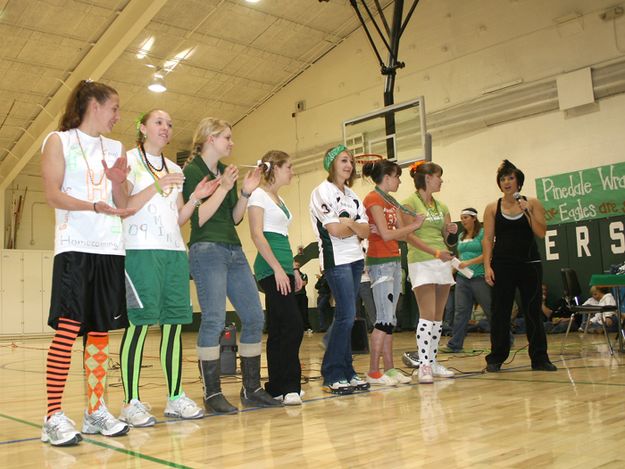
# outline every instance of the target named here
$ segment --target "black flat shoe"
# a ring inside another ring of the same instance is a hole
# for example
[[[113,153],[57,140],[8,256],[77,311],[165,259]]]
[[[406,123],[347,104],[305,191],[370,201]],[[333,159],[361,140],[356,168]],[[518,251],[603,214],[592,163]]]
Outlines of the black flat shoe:
[[[537,371],[548,371],[553,372],[557,371],[557,367],[552,363],[548,361],[534,365],[532,365],[532,370]]]
[[[487,372],[492,373],[500,372],[501,366],[500,364],[492,363],[488,363],[486,369]]]

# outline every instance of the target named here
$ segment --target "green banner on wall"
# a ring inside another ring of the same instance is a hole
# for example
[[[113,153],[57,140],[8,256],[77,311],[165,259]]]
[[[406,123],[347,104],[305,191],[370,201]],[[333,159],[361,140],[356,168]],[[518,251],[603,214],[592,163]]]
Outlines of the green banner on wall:
[[[625,162],[597,167],[535,179],[537,197],[545,206],[547,224],[550,225],[611,217],[625,214]]]

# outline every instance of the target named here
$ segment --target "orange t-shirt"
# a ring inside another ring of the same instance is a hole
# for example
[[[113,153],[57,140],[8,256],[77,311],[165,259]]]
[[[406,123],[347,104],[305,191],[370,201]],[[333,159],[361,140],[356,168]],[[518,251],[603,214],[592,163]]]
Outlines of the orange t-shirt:
[[[400,257],[399,246],[397,240],[384,241],[378,231],[370,209],[373,205],[382,207],[386,221],[387,227],[390,231],[397,228],[398,210],[396,207],[386,201],[376,190],[372,191],[364,198],[363,203],[369,220],[370,234],[368,239],[369,243],[367,254],[367,259],[369,264],[375,264],[395,260]]]

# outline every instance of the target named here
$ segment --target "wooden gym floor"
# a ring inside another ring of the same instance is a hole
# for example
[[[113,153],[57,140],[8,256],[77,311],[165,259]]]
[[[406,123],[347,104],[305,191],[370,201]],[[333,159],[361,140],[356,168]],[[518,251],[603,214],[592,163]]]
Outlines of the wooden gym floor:
[[[411,468],[435,465],[442,468],[543,467],[584,468],[625,468],[625,453],[620,445],[625,435],[625,376],[623,372],[624,355],[610,356],[602,336],[582,336],[576,333],[569,339],[564,358],[558,355],[561,335],[549,336],[551,360],[560,368],[557,373],[531,372],[525,348],[498,374],[481,374],[489,336],[482,334],[469,335],[464,347],[472,353],[439,356],[446,366],[466,372],[455,379],[438,380],[432,385],[410,385],[374,388],[370,392],[339,397],[321,392],[319,371],[323,350],[320,346],[321,334],[305,335],[301,351],[304,375],[307,379],[303,406],[273,409],[248,409],[236,415],[212,416],[193,421],[174,421],[163,418],[166,392],[158,358],[158,330],[151,330],[147,340],[140,399],[151,404],[153,413],[159,420],[154,428],[132,429],[128,435],[118,438],[86,437],[78,447],[54,448],[39,441],[45,399],[44,372],[48,339],[0,341],[0,468],[49,468],[60,469],[76,467],[129,468],[176,467],[254,468],[277,467],[319,468],[325,466]],[[64,411],[81,427],[85,399],[79,347],[77,343],[64,402]],[[187,394],[201,403],[202,390],[193,356],[195,334],[186,334],[183,338],[187,352],[183,377]],[[118,367],[110,371],[107,404],[116,416],[123,398]],[[414,349],[414,332],[395,334],[396,366],[402,367],[401,352]],[[239,405],[239,378],[224,378],[224,392],[233,404]],[[368,355],[355,355],[355,368],[363,374],[368,369]],[[527,344],[523,336],[517,336],[514,351]],[[116,350],[121,336],[112,334],[111,351]]]

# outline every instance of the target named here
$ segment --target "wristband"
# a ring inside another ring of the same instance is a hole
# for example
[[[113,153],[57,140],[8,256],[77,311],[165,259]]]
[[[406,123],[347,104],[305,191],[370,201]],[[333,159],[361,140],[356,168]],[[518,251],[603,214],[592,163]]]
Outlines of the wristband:
[[[458,241],[458,233],[449,233],[448,232],[446,241],[447,245],[452,246],[454,246]]]
[[[93,205],[93,209],[95,213],[99,213],[97,210],[96,206],[96,202],[94,202]]]
[[[251,193],[248,193],[243,190],[241,190],[241,197],[243,197],[249,199],[249,198],[251,195]]]
[[[440,258],[440,250],[436,249],[434,255],[435,258]]]
[[[198,206],[199,208],[202,203],[202,201],[201,199],[197,199],[192,195],[189,200],[192,204],[193,206],[197,208]]]

